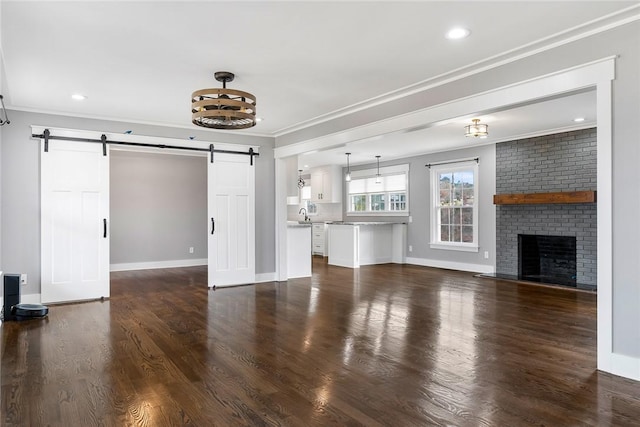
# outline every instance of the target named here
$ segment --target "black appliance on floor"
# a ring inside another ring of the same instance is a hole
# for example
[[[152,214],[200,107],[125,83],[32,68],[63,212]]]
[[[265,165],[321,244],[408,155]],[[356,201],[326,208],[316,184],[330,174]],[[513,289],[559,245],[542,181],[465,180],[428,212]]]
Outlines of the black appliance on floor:
[[[16,274],[5,274],[3,277],[3,305],[2,312],[4,321],[13,320],[25,320],[45,317],[48,313],[48,307],[40,304],[20,304],[20,275]]]

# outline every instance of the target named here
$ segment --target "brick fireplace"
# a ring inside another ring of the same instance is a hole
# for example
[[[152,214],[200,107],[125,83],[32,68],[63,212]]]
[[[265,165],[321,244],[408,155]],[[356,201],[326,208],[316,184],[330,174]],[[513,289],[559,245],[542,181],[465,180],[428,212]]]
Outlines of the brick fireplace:
[[[595,203],[560,203],[556,204],[524,204],[496,206],[497,236],[496,270],[498,275],[518,277],[524,279],[594,290],[597,285],[597,220]],[[496,194],[563,192],[591,190],[596,189],[596,129],[592,128],[497,144],[496,151]],[[536,243],[538,250],[547,251],[540,265],[539,259],[537,267],[544,270],[523,275],[523,263],[535,264],[529,259],[522,259],[522,240],[520,236],[531,236],[528,241],[536,241],[536,236],[540,236],[540,243]],[[553,239],[548,236],[564,238],[566,243],[558,243],[559,246],[575,247],[575,254],[567,256],[568,260],[557,258],[551,262],[551,253],[547,247]],[[559,267],[555,273],[547,272],[545,263]],[[575,274],[571,270],[571,257],[575,257]]]

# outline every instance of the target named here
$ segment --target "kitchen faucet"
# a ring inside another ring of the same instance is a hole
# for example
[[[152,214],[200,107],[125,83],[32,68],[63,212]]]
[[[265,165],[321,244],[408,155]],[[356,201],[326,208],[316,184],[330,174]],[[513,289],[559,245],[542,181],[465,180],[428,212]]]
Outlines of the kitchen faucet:
[[[299,210],[299,214],[302,214],[304,210],[304,220],[305,222],[309,220],[309,217],[307,215],[306,207],[305,209],[304,207]]]

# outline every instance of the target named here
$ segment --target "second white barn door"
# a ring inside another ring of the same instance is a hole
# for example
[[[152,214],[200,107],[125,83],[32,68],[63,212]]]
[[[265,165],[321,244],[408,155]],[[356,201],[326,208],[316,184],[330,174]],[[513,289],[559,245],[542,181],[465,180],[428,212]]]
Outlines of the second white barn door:
[[[249,157],[245,155],[216,154],[214,163],[208,162],[208,211],[209,215],[208,264],[208,287],[218,287],[255,283],[255,165],[251,165]]]

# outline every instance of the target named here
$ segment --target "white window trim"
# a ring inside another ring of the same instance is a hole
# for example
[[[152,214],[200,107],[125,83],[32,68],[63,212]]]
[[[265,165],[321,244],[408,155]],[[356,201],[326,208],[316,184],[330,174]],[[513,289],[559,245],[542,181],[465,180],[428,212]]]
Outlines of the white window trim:
[[[409,178],[409,164],[402,164],[398,165],[380,167],[379,172],[381,176],[405,173],[406,183],[406,210],[400,211],[349,211],[350,205],[350,195],[347,188],[346,201],[347,205],[346,216],[362,217],[366,216],[377,217],[383,216],[388,217],[396,216],[397,217],[406,217],[410,216]],[[375,177],[378,172],[378,168],[374,168],[370,169],[351,171],[351,178],[354,179]]]
[[[448,250],[468,252],[479,252],[478,231],[479,224],[478,217],[479,194],[478,163],[475,161],[466,161],[455,164],[432,165],[430,169],[431,191],[430,213],[431,223],[431,238],[430,249]],[[443,242],[435,241],[438,234],[438,218],[435,212],[435,208],[438,202],[439,192],[439,182],[436,176],[443,171],[449,171],[453,172],[472,169],[474,176],[474,193],[473,216],[474,220],[473,229],[473,243]]]

